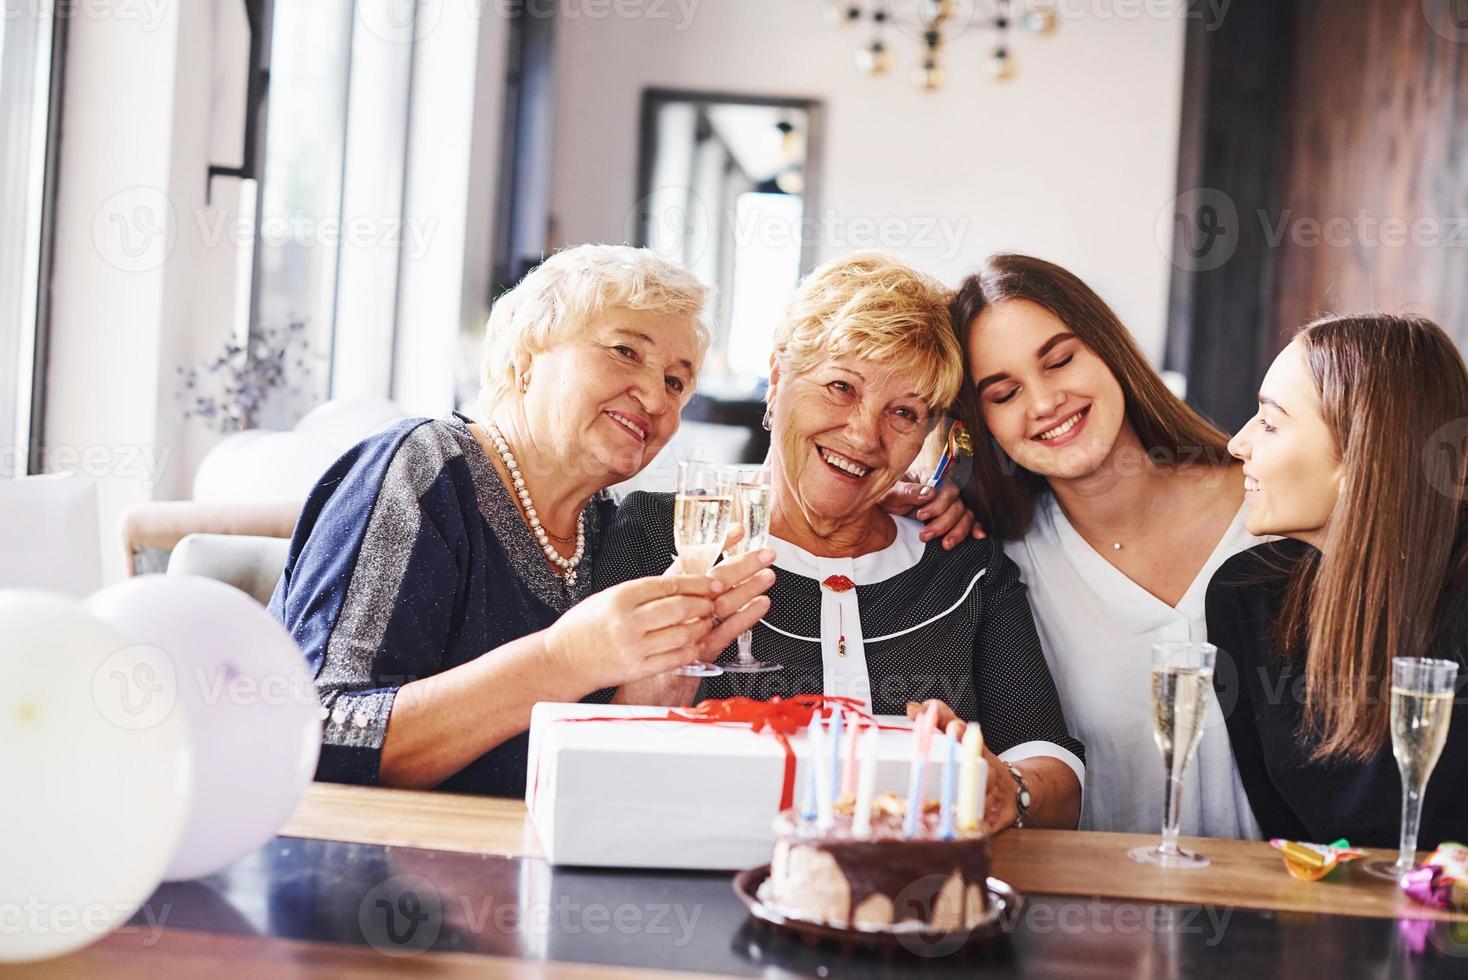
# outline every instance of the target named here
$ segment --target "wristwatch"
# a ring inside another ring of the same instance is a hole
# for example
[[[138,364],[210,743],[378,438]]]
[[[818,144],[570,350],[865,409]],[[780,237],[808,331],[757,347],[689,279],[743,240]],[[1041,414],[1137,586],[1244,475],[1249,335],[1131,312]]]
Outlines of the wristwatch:
[[[1023,828],[1031,803],[1031,796],[1024,778],[1020,772],[1011,764],[1004,762],[1009,773],[1016,783],[1016,806],[1017,814],[1014,827]]]

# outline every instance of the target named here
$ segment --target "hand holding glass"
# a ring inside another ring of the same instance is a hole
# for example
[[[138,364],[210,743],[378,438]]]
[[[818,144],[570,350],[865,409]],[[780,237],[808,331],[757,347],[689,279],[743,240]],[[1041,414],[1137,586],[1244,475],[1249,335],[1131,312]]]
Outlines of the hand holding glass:
[[[732,507],[732,487],[728,468],[706,463],[679,462],[674,515],[674,537],[680,563],[685,573],[693,575],[706,575],[717,560],[722,550],[729,531]],[[680,676],[707,677],[720,675],[724,671],[715,665],[697,661],[675,670]]]
[[[725,556],[730,558],[766,547],[769,535],[771,499],[771,490],[768,471],[762,467],[736,469],[734,473],[732,524],[742,531],[737,540],[725,548]],[[783,670],[782,665],[754,660],[752,651],[753,631],[747,630],[739,635],[737,642],[738,655],[734,662],[724,664],[722,670],[732,673],[756,673]]]

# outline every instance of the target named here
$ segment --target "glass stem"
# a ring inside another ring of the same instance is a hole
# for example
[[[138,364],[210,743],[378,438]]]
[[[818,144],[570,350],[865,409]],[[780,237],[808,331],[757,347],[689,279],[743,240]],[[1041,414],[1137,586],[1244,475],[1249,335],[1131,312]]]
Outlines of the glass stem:
[[[1164,809],[1162,835],[1162,841],[1158,851],[1165,854],[1179,854],[1178,843],[1183,783],[1181,778],[1169,772],[1167,779],[1167,787],[1164,797]]]
[[[1399,875],[1411,870],[1415,865],[1415,856],[1419,831],[1421,812],[1422,789],[1404,784],[1399,852],[1395,870]]]
[[[738,653],[738,662],[746,664],[753,662],[752,645],[752,631],[747,630],[740,634],[737,639]]]

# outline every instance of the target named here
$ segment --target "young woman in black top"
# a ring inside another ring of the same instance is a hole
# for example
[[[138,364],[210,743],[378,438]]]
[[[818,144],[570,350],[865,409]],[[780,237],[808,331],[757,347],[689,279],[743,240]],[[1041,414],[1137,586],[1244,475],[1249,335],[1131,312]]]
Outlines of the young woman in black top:
[[[1221,649],[1215,683],[1247,795],[1264,835],[1327,843],[1343,836],[1356,845],[1388,848],[1397,844],[1402,790],[1390,738],[1391,661],[1398,656],[1464,661],[1468,646],[1468,461],[1468,372],[1452,341],[1433,323],[1419,317],[1372,315],[1326,317],[1311,324],[1279,355],[1260,386],[1258,413],[1230,442],[1230,451],[1244,462],[1250,532],[1285,538],[1233,557],[1215,575],[1206,598],[1209,637]],[[1468,834],[1468,709],[1458,696],[1447,740],[1425,795],[1420,838],[1424,848]],[[1459,666],[1459,691],[1468,679],[1468,668]]]

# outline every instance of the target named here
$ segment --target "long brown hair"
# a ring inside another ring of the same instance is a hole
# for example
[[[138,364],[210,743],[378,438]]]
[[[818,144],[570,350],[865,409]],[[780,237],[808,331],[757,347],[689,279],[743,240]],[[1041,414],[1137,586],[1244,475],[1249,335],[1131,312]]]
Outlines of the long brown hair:
[[[1126,418],[1155,465],[1171,466],[1189,462],[1228,465],[1227,436],[1176,396],[1148,363],[1139,346],[1109,306],[1078,277],[1058,265],[1022,254],[991,255],[981,270],[965,279],[952,300],[952,323],[964,352],[965,380],[955,411],[975,436],[974,472],[963,488],[964,499],[986,530],[1004,540],[1021,537],[1032,523],[1036,502],[1049,486],[1043,477],[1019,466],[1003,450],[988,431],[974,384],[976,373],[969,354],[967,340],[976,318],[987,308],[1010,300],[1026,300],[1047,309],[1108,366],[1124,393]]]
[[[1413,316],[1362,314],[1324,317],[1304,327],[1298,337],[1341,463],[1342,481],[1320,551],[1310,550],[1294,568],[1277,628],[1276,647],[1282,656],[1305,654],[1304,728],[1315,739],[1314,758],[1364,760],[1389,743],[1390,675],[1392,658],[1441,656],[1459,660],[1459,651],[1435,651],[1434,644],[1449,639],[1462,612],[1454,603],[1465,576],[1464,494],[1468,489],[1468,369],[1452,341],[1433,321]]]

